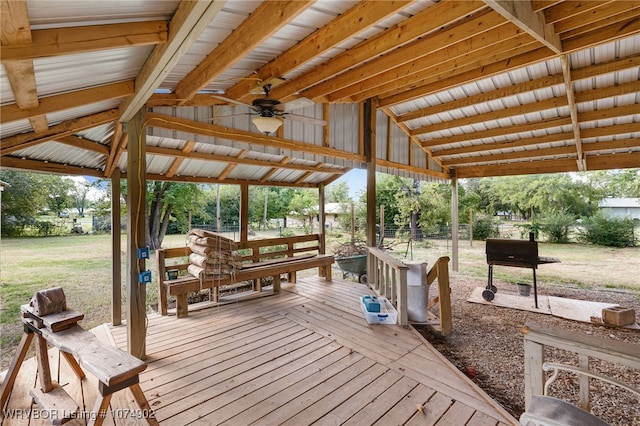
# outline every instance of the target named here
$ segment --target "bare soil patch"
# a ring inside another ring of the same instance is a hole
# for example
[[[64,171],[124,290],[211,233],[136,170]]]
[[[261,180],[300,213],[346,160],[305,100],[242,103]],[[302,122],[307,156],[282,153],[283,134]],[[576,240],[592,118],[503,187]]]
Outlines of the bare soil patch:
[[[542,314],[472,303],[466,301],[475,287],[484,287],[487,283],[461,274],[454,274],[451,279],[454,332],[445,338],[441,338],[428,329],[420,329],[421,333],[458,368],[474,380],[477,384],[502,405],[517,419],[524,410],[524,353],[522,328],[526,322],[532,321],[542,325],[596,336],[601,338],[627,342],[637,345],[640,354],[640,331],[578,322]],[[640,424],[640,406],[638,399],[630,393],[592,379],[591,388],[592,412],[605,421],[613,425],[625,425]],[[640,314],[640,300],[637,292],[602,288],[586,289],[568,285],[544,285],[539,285],[539,294],[618,304],[635,309],[636,315]],[[550,391],[551,395],[574,403],[578,400],[577,394],[578,384],[574,376],[562,372]],[[640,383],[640,372],[594,360],[590,365],[597,370],[639,387]],[[546,349],[545,359],[576,364],[577,357],[564,351],[553,349]],[[516,291],[514,286],[504,282],[494,281],[500,292]]]

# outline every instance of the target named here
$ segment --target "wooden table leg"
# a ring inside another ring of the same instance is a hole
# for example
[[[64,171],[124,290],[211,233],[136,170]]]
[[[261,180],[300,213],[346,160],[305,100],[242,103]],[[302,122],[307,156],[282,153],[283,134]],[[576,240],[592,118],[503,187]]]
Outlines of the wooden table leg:
[[[73,355],[67,352],[60,350],[60,353],[64,356],[71,368],[79,379],[81,380],[85,378],[86,376],[84,372],[77,361]]]
[[[23,362],[34,336],[34,332],[25,332],[22,337],[17,349],[17,351],[8,370],[2,385],[2,391],[0,401],[0,409],[4,409],[14,384],[20,368]]]
[[[107,414],[110,401],[112,394],[108,394],[104,396],[99,394],[97,399],[92,410],[88,426],[100,426],[102,425]]]
[[[47,341],[41,336],[39,334],[36,338],[36,354],[38,366],[38,374],[41,387],[42,391],[46,393],[50,392],[53,388],[53,383],[51,378],[50,367],[48,356]]]
[[[155,415],[148,402],[139,384],[135,384],[129,387],[138,405],[142,411],[142,415],[148,420],[149,425],[155,426],[159,424],[155,417]]]

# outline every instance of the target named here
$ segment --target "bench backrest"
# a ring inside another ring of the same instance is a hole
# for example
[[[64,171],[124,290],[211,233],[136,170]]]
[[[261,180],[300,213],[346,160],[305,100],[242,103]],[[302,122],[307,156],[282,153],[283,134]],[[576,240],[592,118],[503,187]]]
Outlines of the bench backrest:
[[[293,256],[303,254],[320,254],[320,238],[319,234],[295,236],[246,241],[237,243],[238,249],[238,260],[242,263],[256,263],[268,260]],[[168,279],[167,272],[173,270],[182,271],[186,270],[189,265],[189,255],[192,251],[187,247],[179,247],[177,248],[158,249],[156,254],[158,266],[158,278],[164,281]]]
[[[320,250],[319,239],[319,234],[296,236],[247,241],[238,243],[239,259],[240,263],[255,263],[278,258],[290,257],[304,253],[308,253],[319,254]]]

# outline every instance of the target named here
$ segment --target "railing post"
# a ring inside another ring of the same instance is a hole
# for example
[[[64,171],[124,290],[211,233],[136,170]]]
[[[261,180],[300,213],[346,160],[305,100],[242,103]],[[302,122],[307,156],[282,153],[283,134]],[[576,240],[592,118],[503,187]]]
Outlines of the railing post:
[[[580,375],[579,378],[579,401],[578,403],[579,407],[588,412],[591,412],[590,397],[590,380],[589,376],[585,375]],[[578,363],[579,367],[585,370],[589,371],[589,356],[584,354],[579,354],[579,359]]]
[[[525,392],[525,412],[529,409],[533,395],[543,395],[544,381],[544,373],[542,367],[544,360],[544,346],[528,339],[525,333],[524,342],[524,358]]]
[[[408,325],[408,309],[407,280],[407,273],[408,267],[404,266],[399,269],[400,280],[399,285],[395,286],[398,292],[397,299],[398,320],[400,325],[404,327]]]
[[[448,336],[453,330],[450,289],[448,267],[449,257],[442,257],[437,260],[437,273],[439,304],[439,310],[441,333],[442,336]]]

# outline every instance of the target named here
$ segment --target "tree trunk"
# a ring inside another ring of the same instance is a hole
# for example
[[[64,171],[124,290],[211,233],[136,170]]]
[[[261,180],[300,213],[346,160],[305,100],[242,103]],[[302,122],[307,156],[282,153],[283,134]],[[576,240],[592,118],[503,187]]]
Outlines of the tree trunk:
[[[148,222],[147,245],[154,250],[161,248],[162,243],[168,224],[171,211],[171,206],[167,206],[166,211],[164,198],[165,194],[171,187],[172,182],[153,182],[151,190],[148,192],[151,197],[148,212]],[[167,210],[169,214],[167,215]]]

